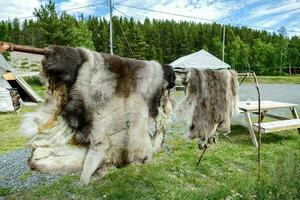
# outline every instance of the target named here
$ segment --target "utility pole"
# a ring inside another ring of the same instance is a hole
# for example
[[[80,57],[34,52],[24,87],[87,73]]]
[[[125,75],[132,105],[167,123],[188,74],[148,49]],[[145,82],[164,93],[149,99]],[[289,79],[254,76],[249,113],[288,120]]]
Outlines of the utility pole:
[[[110,0],[109,1],[110,17],[110,46],[109,44],[110,48],[110,54],[113,55],[113,28],[112,21],[113,11],[112,7],[113,9],[112,1]]]
[[[225,23],[223,26],[223,42],[222,55],[222,61],[224,61],[225,47]]]
[[[280,72],[282,72],[283,68],[282,62],[283,58],[282,60],[283,53],[282,55],[282,49],[280,52],[280,63],[281,61],[280,68]]]

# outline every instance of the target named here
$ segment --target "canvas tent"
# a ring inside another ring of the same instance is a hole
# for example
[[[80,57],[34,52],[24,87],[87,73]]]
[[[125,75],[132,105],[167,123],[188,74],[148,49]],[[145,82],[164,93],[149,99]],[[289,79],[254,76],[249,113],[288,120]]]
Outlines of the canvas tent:
[[[35,93],[31,87],[25,82],[23,78],[20,77],[15,69],[11,67],[2,55],[1,53],[0,56],[0,108],[0,112],[7,112],[12,111],[14,110],[12,106],[12,99],[11,99],[9,90],[13,89],[17,90],[19,94],[22,101],[25,102],[40,102],[43,100],[39,95]]]
[[[230,65],[227,64],[221,60],[214,56],[208,52],[204,50],[200,50],[200,51],[181,57],[169,64],[171,65],[176,69],[186,69],[190,68],[203,69],[226,69],[230,68]]]

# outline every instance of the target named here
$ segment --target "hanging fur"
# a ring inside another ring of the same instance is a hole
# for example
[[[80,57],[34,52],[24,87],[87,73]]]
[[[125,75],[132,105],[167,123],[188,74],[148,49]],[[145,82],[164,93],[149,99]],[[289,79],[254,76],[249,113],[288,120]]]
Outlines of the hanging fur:
[[[216,131],[226,133],[230,132],[230,120],[232,113],[236,110],[238,86],[236,71],[230,70],[203,70],[191,69],[187,75],[186,82],[187,86],[186,95],[182,103],[181,108],[188,108],[190,114],[189,125],[189,138],[200,138],[199,147],[200,149],[204,149],[208,144],[214,142]]]
[[[163,120],[166,116],[163,109],[168,103],[169,96],[167,91],[175,86],[175,74],[171,66],[166,65],[162,66],[157,61],[145,61],[126,58],[95,52],[82,48],[57,47],[50,48],[54,51],[49,51],[43,61],[43,69],[42,76],[46,85],[48,86],[46,102],[37,112],[26,116],[21,130],[25,135],[33,137],[28,144],[33,147],[32,157],[27,161],[32,169],[50,173],[59,173],[82,170],[81,181],[87,184],[95,171],[99,169],[102,171],[110,166],[122,166],[131,162],[143,162],[152,158],[153,152],[159,150],[162,143],[165,130]]]

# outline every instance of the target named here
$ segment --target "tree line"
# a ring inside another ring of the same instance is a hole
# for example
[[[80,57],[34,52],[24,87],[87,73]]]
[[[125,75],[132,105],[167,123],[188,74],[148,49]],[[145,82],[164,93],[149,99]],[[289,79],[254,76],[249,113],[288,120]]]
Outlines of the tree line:
[[[169,63],[182,56],[204,49],[221,59],[222,57],[222,42],[223,26],[216,23],[200,23],[184,21],[177,22],[173,20],[150,20],[147,18],[143,21],[137,21],[132,18],[117,17],[113,17],[113,22],[114,30],[113,34],[114,46],[114,53],[121,56],[132,57],[139,59],[152,59],[157,60],[162,63]],[[35,19],[26,19],[22,22],[18,19],[8,20],[0,22],[0,40],[18,44],[31,45],[37,47],[45,47],[51,45],[64,45],[74,47],[80,46],[101,52],[109,53],[109,22],[105,18],[93,16],[86,17],[80,16],[75,17],[64,12],[61,13],[56,10],[54,2],[50,1],[48,3],[36,9],[33,14]],[[266,31],[251,29],[247,27],[237,27],[226,25],[225,56],[225,62],[230,65],[239,72],[246,71],[250,69],[254,71],[258,74],[273,75],[282,73],[282,68],[290,66],[295,67],[300,67],[300,36],[287,37],[284,28],[281,28],[279,32],[270,33]]]

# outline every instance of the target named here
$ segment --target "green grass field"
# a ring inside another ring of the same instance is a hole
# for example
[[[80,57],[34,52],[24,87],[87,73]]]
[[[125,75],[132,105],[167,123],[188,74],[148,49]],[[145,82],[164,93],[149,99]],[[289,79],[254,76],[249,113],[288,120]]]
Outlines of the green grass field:
[[[20,148],[24,146],[26,142],[26,139],[19,134],[19,128],[23,114],[32,111],[33,111],[38,107],[24,107],[17,113],[19,114],[10,113],[4,114],[0,114],[0,136],[1,140],[0,147],[0,154],[8,151],[13,150]]]
[[[257,149],[253,146],[247,129],[237,125],[232,126],[232,132],[228,137],[222,136],[217,144],[207,150],[199,167],[195,166],[201,153],[198,149],[196,141],[191,141],[184,136],[186,123],[172,123],[168,130],[162,151],[155,155],[151,162],[141,165],[133,164],[120,169],[114,169],[101,179],[95,180],[88,186],[79,186],[79,174],[64,175],[59,181],[49,185],[44,185],[28,190],[16,193],[5,193],[5,199],[130,199],[255,199],[300,199],[300,136],[296,130],[290,131],[285,131],[263,135],[262,158],[261,173],[258,172],[257,157]],[[18,129],[22,115],[35,109],[31,108],[25,108],[17,115],[10,114],[0,115],[0,133],[1,141],[0,152],[4,153],[8,151],[24,147],[25,139],[17,134]],[[40,88],[42,94],[44,88]]]
[[[258,82],[261,83],[281,83],[300,84],[300,75],[293,75],[291,76],[258,76]],[[250,77],[245,79],[245,82],[252,82],[254,81],[253,78]],[[240,79],[241,81],[241,78]]]
[[[160,153],[155,155],[154,159],[149,163],[141,165],[137,165],[133,164],[120,169],[114,169],[102,179],[93,181],[89,186],[79,186],[79,174],[65,176],[57,182],[48,186],[42,185],[40,187],[9,196],[9,198],[14,199],[21,197],[24,199],[299,199],[300,195],[300,138],[297,131],[288,131],[264,135],[263,139],[262,156],[261,181],[258,180],[257,161],[257,152],[255,147],[251,143],[247,130],[239,126],[232,126],[232,132],[229,137],[222,137],[216,145],[207,150],[202,161],[198,167],[196,165],[200,152],[195,141],[190,141],[183,136],[183,126],[180,124],[174,124],[169,131],[163,149]]]

